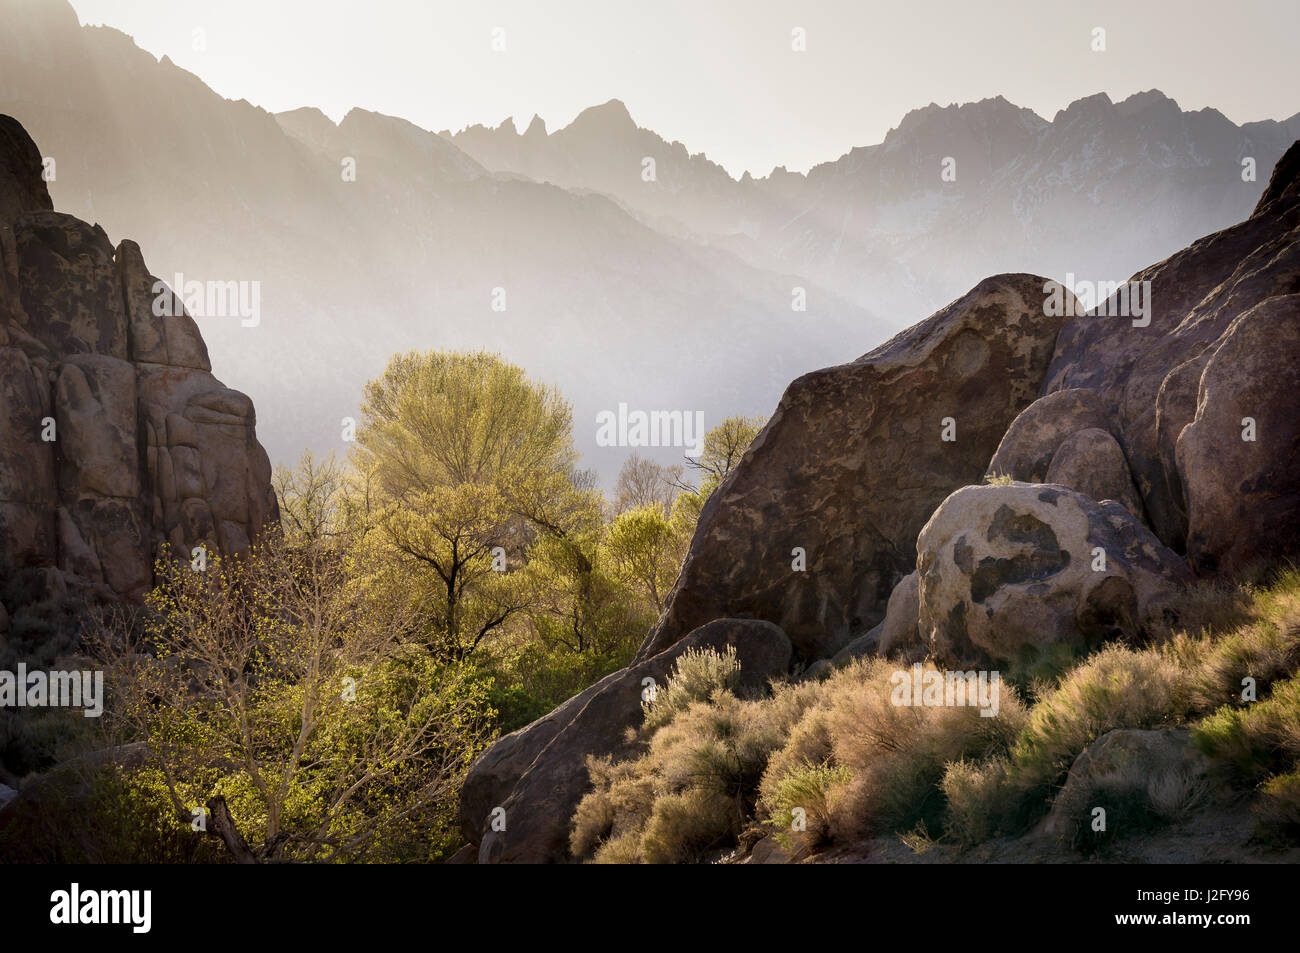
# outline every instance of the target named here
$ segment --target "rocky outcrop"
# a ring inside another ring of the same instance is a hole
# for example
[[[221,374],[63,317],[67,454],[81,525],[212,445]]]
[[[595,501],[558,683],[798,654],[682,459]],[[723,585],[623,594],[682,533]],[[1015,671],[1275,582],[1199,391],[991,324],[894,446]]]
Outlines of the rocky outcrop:
[[[898,653],[910,653],[922,643],[918,638],[919,600],[919,573],[914,571],[902,579],[890,595],[885,618],[880,627],[877,653],[882,656]]]
[[[991,277],[939,312],[856,361],[805,375],[790,385],[772,417],[741,463],[709,498],[665,612],[637,655],[649,658],[706,621],[724,616],[762,618],[782,626],[805,659],[826,657],[880,621],[893,586],[913,568],[915,536],[936,505],[954,488],[980,480],[1008,425],[1039,391],[1061,320],[1043,316],[1043,279],[1026,274]],[[806,560],[805,572],[793,568],[800,550]]]
[[[1295,467],[1295,422],[1300,416],[1300,393],[1289,374],[1300,362],[1294,327],[1300,319],[1296,295],[1300,288],[1300,149],[1297,142],[1280,161],[1252,216],[1242,223],[1209,236],[1133,277],[1133,282],[1149,282],[1150,319],[1096,312],[1069,320],[1062,330],[1044,391],[1048,399],[1068,390],[1091,390],[1105,412],[1104,426],[1121,446],[1152,529],[1167,546],[1187,553],[1200,573],[1230,570],[1240,565],[1242,555],[1222,538],[1231,532],[1252,550],[1276,557],[1300,553],[1292,502],[1300,490],[1300,468]],[[1243,419],[1254,409],[1272,420],[1253,443],[1242,439]],[[1243,357],[1248,346],[1254,378],[1231,373],[1229,354]],[[1192,422],[1191,445],[1180,453],[1179,442]],[[1218,367],[1205,376],[1219,348],[1226,348]],[[1218,521],[1228,511],[1236,512],[1231,527]],[[1091,420],[1072,426],[1074,431],[1098,424]],[[1042,440],[1040,450],[1055,449],[1051,440]],[[1264,326],[1283,333],[1269,338]],[[1283,509],[1293,515],[1279,524]],[[1216,466],[1232,478],[1215,475]],[[1218,463],[1205,466],[1213,454]]]
[[[1269,298],[1239,316],[1221,337],[1200,376],[1194,420],[1183,429],[1176,442],[1177,470],[1184,488],[1189,528],[1187,544],[1189,562],[1201,573],[1238,570],[1255,561],[1270,562],[1295,555],[1300,534],[1300,293]]]
[[[501,740],[475,763],[463,788],[460,808],[462,828],[470,840],[480,843],[479,862],[554,862],[568,857],[569,819],[589,785],[585,759],[592,752],[623,757],[635,747],[626,737],[628,730],[641,724],[642,696],[648,678],[662,686],[680,655],[689,649],[735,647],[740,666],[740,691],[756,691],[790,667],[791,643],[778,627],[762,621],[725,619],[706,624],[658,655],[606,677],[545,718]]]
[[[917,538],[920,629],[936,662],[960,669],[987,667],[1009,662],[1031,663],[1050,647],[1088,648],[1116,638],[1131,639],[1151,632],[1190,575],[1181,559],[1161,544],[1127,509],[1112,501],[1099,503],[1065,487],[1036,484],[965,487],[945,499]]]
[[[0,582],[28,576],[39,590],[53,585],[52,571],[63,575],[57,585],[83,585],[107,598],[137,598],[151,586],[153,560],[164,542],[184,553],[201,544],[211,553],[242,551],[277,512],[267,456],[256,439],[252,402],[214,379],[199,330],[188,314],[154,314],[155,283],[136,244],[126,240],[114,248],[101,228],[53,211],[42,179],[40,153],[16,120],[0,118],[0,424]]]

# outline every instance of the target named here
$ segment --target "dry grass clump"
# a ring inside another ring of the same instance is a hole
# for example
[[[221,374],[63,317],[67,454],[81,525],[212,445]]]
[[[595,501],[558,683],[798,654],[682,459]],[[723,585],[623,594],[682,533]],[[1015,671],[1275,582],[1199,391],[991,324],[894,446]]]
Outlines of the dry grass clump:
[[[1246,705],[1267,695],[1275,681],[1288,677],[1300,667],[1300,573],[1289,567],[1264,588],[1247,587],[1226,591],[1218,589],[1220,625],[1180,636],[1171,646],[1188,672],[1188,690],[1191,707],[1198,712],[1211,712],[1223,705]]]
[[[1269,697],[1244,708],[1225,706],[1202,721],[1193,731],[1193,742],[1206,754],[1224,766],[1236,777],[1247,782],[1256,783],[1278,772],[1287,772],[1300,768],[1300,677],[1275,684]]]
[[[594,788],[580,803],[574,817],[570,845],[575,857],[601,862],[671,863],[706,859],[733,845],[753,811],[757,789],[771,753],[782,745],[819,688],[816,684],[776,685],[770,699],[740,699],[724,684],[732,670],[725,657],[708,650],[682,662],[650,707],[642,736],[648,739],[642,755],[618,764],[596,758],[588,762]],[[660,709],[658,699],[668,699]]]
[[[884,660],[874,660],[867,664],[863,679],[843,682],[827,703],[833,762],[850,770],[853,777],[833,806],[830,828],[833,840],[850,840],[885,831],[906,832],[922,824],[929,831],[942,830],[943,797],[938,787],[948,762],[992,756],[1004,752],[1023,726],[1026,710],[1013,690],[1002,684],[997,715],[985,718],[977,707],[894,705],[892,680],[897,666]],[[940,671],[927,663],[925,672]]]

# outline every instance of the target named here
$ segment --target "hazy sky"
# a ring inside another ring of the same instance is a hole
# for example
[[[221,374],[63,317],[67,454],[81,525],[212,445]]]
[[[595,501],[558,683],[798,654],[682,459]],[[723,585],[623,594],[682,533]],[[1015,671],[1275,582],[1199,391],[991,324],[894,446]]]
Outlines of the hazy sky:
[[[536,112],[555,130],[589,105],[622,98],[639,124],[705,153],[737,175],[747,169],[761,176],[778,164],[799,171],[880,139],[909,110],[930,103],[966,102],[1000,94],[1049,118],[1074,99],[1103,90],[1115,100],[1157,86],[1187,109],[1214,106],[1236,122],[1285,118],[1300,110],[1300,0],[802,0],[796,3],[773,0],[545,0],[437,2],[433,0],[71,0],[83,23],[103,23],[123,30],[154,55],[167,55],[228,98],[243,98],[273,111],[314,104],[337,120],[353,105],[403,117],[435,131],[515,116],[521,129]],[[1090,50],[1094,27],[1106,29],[1106,52]],[[795,27],[806,30],[806,52],[791,50]],[[506,51],[493,51],[493,29],[503,28]],[[206,52],[193,49],[194,29],[205,31]]]

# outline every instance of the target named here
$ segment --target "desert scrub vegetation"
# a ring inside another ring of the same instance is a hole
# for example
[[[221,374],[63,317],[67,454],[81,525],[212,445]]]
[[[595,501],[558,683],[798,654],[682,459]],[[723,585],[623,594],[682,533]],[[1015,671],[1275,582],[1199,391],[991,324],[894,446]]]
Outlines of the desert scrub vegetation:
[[[1005,758],[949,764],[941,784],[947,804],[945,830],[956,843],[968,846],[997,835],[1020,833],[1045,815],[1076,757],[1095,740],[1115,729],[1154,729],[1191,725],[1193,742],[1222,772],[1246,785],[1259,785],[1260,817],[1285,830],[1295,787],[1285,774],[1300,766],[1300,681],[1294,677],[1300,662],[1300,573],[1287,566],[1262,585],[1210,583],[1190,591],[1179,612],[1182,628],[1161,644],[1138,649],[1117,645],[1107,646],[1053,683],[1038,686],[1028,720]],[[1137,831],[1177,817],[1200,801],[1203,792],[1185,778],[1134,778],[1115,780],[1116,810],[1134,820],[1121,828]]]
[[[642,733],[648,736],[671,721],[695,702],[708,702],[718,691],[733,691],[739,682],[740,666],[734,646],[728,645],[723,653],[708,649],[687,649],[675,663],[673,672],[662,691],[657,691],[643,703],[644,719]]]
[[[616,763],[607,758],[589,760],[593,789],[580,803],[573,818],[570,845],[575,857],[600,863],[668,863],[704,860],[722,853],[733,845],[754,811],[758,787],[771,754],[782,746],[820,686],[813,684],[773,684],[770,698],[739,698],[735,689],[739,665],[733,654],[706,649],[682,654],[666,684],[645,707],[646,721],[636,734],[643,752],[637,757]]]
[[[1056,676],[1014,687],[1003,681],[998,715],[982,718],[977,707],[892,705],[891,679],[903,664],[891,659],[857,659],[820,681],[775,682],[766,698],[736,697],[736,661],[710,651],[685,656],[635,732],[641,753],[627,761],[592,760],[592,790],[575,813],[571,843],[575,857],[600,862],[680,862],[718,859],[768,833],[786,844],[796,830],[805,845],[845,844],[892,833],[919,850],[940,843],[960,848],[1028,831],[1049,812],[1077,756],[1105,734],[1118,729],[1190,728],[1192,741],[1228,781],[1254,790],[1254,809],[1267,836],[1295,841],[1300,826],[1300,573],[1287,567],[1263,583],[1204,585],[1190,591],[1179,608],[1177,629],[1145,648],[1111,643]],[[1097,780],[1100,786],[1082,795],[1106,802],[1121,831],[1149,830],[1184,817],[1208,799],[1207,783],[1185,772],[1152,773],[1140,762]],[[1080,850],[1096,850],[1099,840],[1077,842]]]
[[[647,706],[647,722],[640,731],[645,753],[621,764],[598,758],[589,763],[594,790],[582,800],[574,816],[570,848],[576,857],[602,862],[681,862],[723,856],[756,820],[778,834],[804,829],[816,839],[846,840],[874,830],[909,829],[920,823],[939,823],[942,811],[935,789],[947,761],[1005,750],[1023,718],[1024,710],[1012,693],[1004,693],[998,717],[982,718],[976,708],[896,707],[889,702],[895,663],[878,659],[854,662],[822,682],[773,683],[770,697],[742,699],[731,690],[737,668],[723,656],[708,650],[683,658],[659,696],[673,700]]]

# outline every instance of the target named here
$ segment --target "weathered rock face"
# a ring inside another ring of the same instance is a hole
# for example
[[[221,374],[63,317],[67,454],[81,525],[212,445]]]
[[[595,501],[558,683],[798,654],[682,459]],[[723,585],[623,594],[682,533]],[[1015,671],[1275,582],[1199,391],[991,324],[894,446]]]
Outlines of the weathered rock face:
[[[0,581],[27,573],[46,579],[54,569],[108,597],[138,597],[151,586],[153,558],[164,542],[184,553],[202,543],[211,553],[240,551],[276,513],[268,460],[256,438],[252,402],[214,379],[199,330],[189,315],[157,316],[153,311],[155,281],[135,244],[125,240],[115,250],[101,228],[53,211],[41,177],[40,153],[17,121],[0,116],[0,432]]]
[[[1182,430],[1176,445],[1177,464],[1185,493],[1190,531],[1187,543],[1189,563],[1201,573],[1240,569],[1255,560],[1273,560],[1294,555],[1300,534],[1300,293],[1270,298],[1238,317],[1219,340],[1200,377],[1195,419]]]
[[[1105,421],[1077,419],[1068,426],[1070,433],[1093,426],[1108,430],[1122,448],[1151,527],[1167,546],[1188,553],[1198,573],[1232,569],[1242,561],[1245,548],[1262,555],[1293,556],[1300,552],[1300,540],[1293,517],[1278,521],[1282,509],[1293,515],[1300,477],[1295,465],[1294,422],[1300,415],[1300,391],[1287,371],[1300,363],[1295,326],[1300,320],[1300,146],[1297,142],[1281,160],[1250,219],[1207,237],[1134,276],[1134,281],[1150,281],[1151,322],[1143,327],[1130,316],[1084,316],[1071,319],[1062,330],[1044,391],[1044,403],[1070,390],[1090,390],[1105,412]],[[1252,443],[1241,439],[1243,416],[1269,415],[1271,423]],[[1068,434],[1052,432],[1021,454],[1036,459],[1054,451]],[[1250,362],[1255,377],[1229,370],[1237,359]],[[1198,423],[1185,452],[1178,449],[1185,431],[1194,420]],[[1225,356],[1207,379],[1206,372],[1221,347]],[[1242,411],[1229,428],[1229,406]],[[1230,533],[1242,542],[1236,548],[1224,538]],[[1234,514],[1231,526],[1220,521],[1229,511]]]
[[[656,654],[699,625],[718,617],[756,617],[781,625],[805,659],[824,658],[880,621],[895,583],[913,569],[915,536],[938,503],[956,487],[981,481],[988,461],[1010,422],[1039,392],[1061,320],[1044,316],[1044,279],[1028,275],[1005,275],[987,279],[960,299],[855,362],[802,376],[789,386],[773,416],[740,463],[707,502],[667,610],[641,648],[639,659]],[[806,552],[806,572],[791,569],[796,547]]]
[[[923,529],[918,540],[919,626],[935,659],[954,668],[977,668],[1005,662],[1031,662],[1046,648],[1061,644],[1083,648],[1116,638],[1132,638],[1150,630],[1190,576],[1181,559],[1163,545],[1122,506],[1112,501],[1100,504],[1063,486],[1034,484],[965,487],[946,499]]]
[[[585,758],[592,752],[625,756],[632,748],[624,734],[641,723],[643,680],[650,677],[662,686],[680,655],[688,649],[735,647],[741,667],[741,690],[756,690],[789,668],[792,652],[790,641],[778,627],[762,621],[722,619],[701,627],[658,655],[606,677],[543,719],[501,740],[475,763],[463,788],[460,806],[462,828],[470,840],[480,843],[479,862],[557,862],[568,858],[569,819],[589,784]],[[494,830],[492,812],[497,807],[504,808],[504,830]]]

